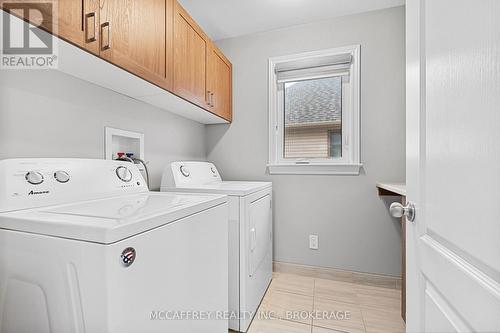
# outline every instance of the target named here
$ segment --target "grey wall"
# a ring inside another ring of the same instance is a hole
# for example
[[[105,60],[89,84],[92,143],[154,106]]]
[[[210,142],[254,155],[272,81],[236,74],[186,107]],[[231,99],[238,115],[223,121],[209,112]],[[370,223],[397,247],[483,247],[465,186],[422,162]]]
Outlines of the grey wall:
[[[173,160],[186,159],[202,159],[206,158],[205,137],[205,126],[129,98],[114,92],[58,72],[37,70],[25,71],[1,71],[0,76],[0,159],[20,157],[69,157],[104,158],[104,127],[108,126],[145,133],[145,157],[150,163],[153,188],[159,188],[163,168]]]
[[[391,200],[383,200],[377,196],[375,184],[380,181],[402,181],[405,176],[405,94],[404,9],[399,7],[253,35],[223,40],[217,43],[233,63],[234,121],[232,125],[211,125],[207,127],[207,158],[217,164],[224,178],[240,180],[271,180],[274,186],[275,260],[287,262],[396,275],[400,273],[400,225],[388,215],[387,205]],[[361,44],[361,66],[362,160],[364,167],[361,176],[336,176],[266,175],[266,168],[268,147],[267,134],[267,62],[269,57],[348,45]],[[320,249],[316,251],[308,249],[308,234],[319,234]]]

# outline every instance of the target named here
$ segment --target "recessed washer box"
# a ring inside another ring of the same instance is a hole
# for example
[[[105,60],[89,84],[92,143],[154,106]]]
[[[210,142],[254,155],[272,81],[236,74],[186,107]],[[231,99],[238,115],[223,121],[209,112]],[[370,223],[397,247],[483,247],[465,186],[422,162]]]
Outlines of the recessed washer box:
[[[117,152],[129,153],[133,153],[135,157],[139,157],[140,159],[144,160],[144,134],[137,132],[109,127],[105,127],[105,159],[110,160],[114,160],[118,158]]]

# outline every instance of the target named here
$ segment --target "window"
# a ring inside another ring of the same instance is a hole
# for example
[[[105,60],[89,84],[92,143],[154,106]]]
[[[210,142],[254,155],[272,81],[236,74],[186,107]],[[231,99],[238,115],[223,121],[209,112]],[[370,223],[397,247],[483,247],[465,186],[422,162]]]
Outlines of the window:
[[[284,147],[284,158],[322,158],[341,157],[341,141],[336,142],[338,150],[333,152],[331,148],[332,132],[341,133],[342,123],[342,91],[341,84],[343,79],[339,76],[288,82],[284,83]]]
[[[269,125],[269,170],[271,174],[359,174],[360,165],[359,138],[359,46],[348,47],[269,59]]]

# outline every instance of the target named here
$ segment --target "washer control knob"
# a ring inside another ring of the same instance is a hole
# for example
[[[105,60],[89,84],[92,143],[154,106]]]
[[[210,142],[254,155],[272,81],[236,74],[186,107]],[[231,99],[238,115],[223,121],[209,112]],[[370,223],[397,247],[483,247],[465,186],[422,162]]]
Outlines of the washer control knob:
[[[127,167],[123,166],[119,166],[116,170],[116,174],[121,181],[125,182],[129,182],[131,181],[133,177],[131,172]]]
[[[33,185],[38,185],[42,183],[43,183],[44,179],[43,175],[39,172],[35,171],[30,171],[25,174],[25,178],[27,182]]]
[[[54,178],[60,183],[67,183],[70,179],[70,177],[68,173],[64,171],[60,170],[59,170],[54,173]]]
[[[190,172],[188,168],[183,165],[181,166],[180,167],[180,171],[183,176],[188,177],[190,176]]]

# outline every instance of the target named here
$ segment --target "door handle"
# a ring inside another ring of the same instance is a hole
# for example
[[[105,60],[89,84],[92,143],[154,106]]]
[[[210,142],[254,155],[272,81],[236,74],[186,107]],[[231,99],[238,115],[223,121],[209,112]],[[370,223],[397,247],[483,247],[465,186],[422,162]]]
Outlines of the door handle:
[[[93,12],[85,15],[85,41],[86,43],[90,43],[96,41],[96,37],[95,20],[96,20],[95,16],[95,12]],[[91,38],[89,35],[89,27],[92,26],[92,29],[93,33]],[[92,18],[93,19],[92,24],[92,25],[89,24],[89,20]]]
[[[101,50],[103,51],[107,50],[111,48],[111,29],[109,21],[104,23],[102,23],[100,27],[101,39],[100,37],[101,43]],[[103,32],[106,27],[107,29],[107,42],[105,46],[104,44],[104,37],[103,39],[104,34]]]
[[[408,221],[413,222],[415,218],[415,208],[414,204],[410,202],[405,206],[398,202],[395,202],[390,205],[390,212],[392,216],[396,218],[400,218],[404,216],[406,217]]]

